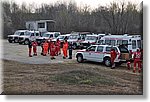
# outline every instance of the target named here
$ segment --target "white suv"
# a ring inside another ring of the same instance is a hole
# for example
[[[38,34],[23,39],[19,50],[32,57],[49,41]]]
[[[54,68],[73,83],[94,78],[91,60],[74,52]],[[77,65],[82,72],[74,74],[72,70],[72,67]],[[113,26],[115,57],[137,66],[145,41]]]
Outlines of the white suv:
[[[117,58],[116,56],[115,62],[119,63],[120,64],[127,61],[128,59],[129,61],[129,52],[127,48],[123,46],[118,46],[102,45],[92,45],[86,49],[81,50],[77,51],[76,56],[78,62],[80,63],[84,61],[85,60],[87,60],[97,62],[102,62],[107,66],[111,66],[111,57],[110,52],[113,47],[117,53]]]
[[[18,39],[19,44],[23,44],[27,45],[28,44],[30,40],[35,40],[40,37],[40,32],[38,31],[29,31],[25,32],[26,33],[22,36],[19,36],[19,41]]]

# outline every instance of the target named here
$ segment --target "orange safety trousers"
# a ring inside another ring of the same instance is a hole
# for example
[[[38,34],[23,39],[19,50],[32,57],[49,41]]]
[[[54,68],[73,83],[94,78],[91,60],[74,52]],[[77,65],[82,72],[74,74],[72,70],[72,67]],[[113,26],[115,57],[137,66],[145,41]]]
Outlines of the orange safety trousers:
[[[46,55],[48,51],[48,43],[44,43],[43,48],[43,54]]]

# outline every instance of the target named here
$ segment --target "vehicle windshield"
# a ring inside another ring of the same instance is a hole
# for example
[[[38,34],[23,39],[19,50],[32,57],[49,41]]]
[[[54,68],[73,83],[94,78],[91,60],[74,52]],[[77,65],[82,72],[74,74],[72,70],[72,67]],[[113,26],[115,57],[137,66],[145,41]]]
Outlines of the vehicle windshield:
[[[46,33],[45,34],[44,33],[42,37],[49,37],[51,35]]]
[[[94,36],[86,36],[85,40],[96,40],[96,37]]]
[[[68,38],[71,39],[78,39],[78,35],[72,35]]]
[[[20,35],[20,33],[21,32],[17,31],[13,34],[16,35]]]

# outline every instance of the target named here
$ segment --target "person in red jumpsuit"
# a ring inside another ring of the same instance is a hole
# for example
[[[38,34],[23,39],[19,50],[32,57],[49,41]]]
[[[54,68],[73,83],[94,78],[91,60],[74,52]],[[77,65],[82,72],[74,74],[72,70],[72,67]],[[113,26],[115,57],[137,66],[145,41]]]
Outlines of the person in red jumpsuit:
[[[117,56],[117,54],[115,50],[115,49],[112,48],[110,53],[111,55],[111,61],[112,67],[110,68],[115,68],[115,60]]]
[[[61,43],[59,39],[58,38],[55,44],[56,46],[56,55],[60,55],[61,54],[60,45]]]
[[[37,56],[37,45],[38,45],[36,41],[33,41],[32,44],[33,48],[33,52],[34,54],[32,55]]]
[[[43,44],[43,56],[46,56],[48,51],[48,43],[46,39],[45,42]]]
[[[48,39],[48,54],[50,54],[50,48],[52,39],[50,39],[52,38]]]
[[[141,70],[141,53],[139,49],[137,49],[137,50],[134,54],[134,58],[133,56],[134,60],[134,67],[133,71],[135,74],[136,70],[136,66],[138,63],[138,71],[140,74]]]
[[[50,51],[50,55],[52,60],[56,58],[54,57],[56,53],[55,50],[56,52],[56,48],[54,42],[51,41]]]
[[[68,44],[67,40],[65,40],[63,46],[62,51],[63,49],[63,56],[64,54],[63,59],[66,59],[67,56]]]

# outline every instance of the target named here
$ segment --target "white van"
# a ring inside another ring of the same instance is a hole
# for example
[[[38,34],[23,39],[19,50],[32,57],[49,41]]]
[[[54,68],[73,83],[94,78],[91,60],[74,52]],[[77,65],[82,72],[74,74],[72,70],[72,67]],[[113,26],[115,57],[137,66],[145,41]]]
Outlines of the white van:
[[[131,35],[126,34],[122,35],[107,35],[101,38],[98,43],[101,44],[105,44],[114,45],[112,46],[117,45],[122,45],[122,44],[126,46],[127,47],[129,51],[136,52],[136,51],[138,48],[142,48],[142,43],[141,36],[139,35]]]

